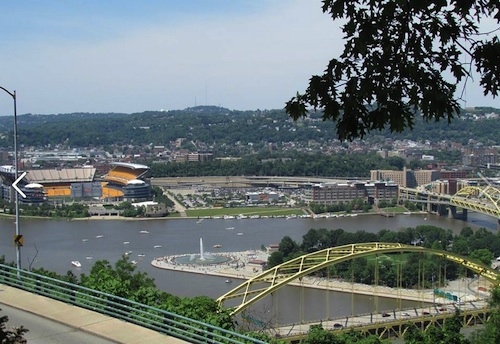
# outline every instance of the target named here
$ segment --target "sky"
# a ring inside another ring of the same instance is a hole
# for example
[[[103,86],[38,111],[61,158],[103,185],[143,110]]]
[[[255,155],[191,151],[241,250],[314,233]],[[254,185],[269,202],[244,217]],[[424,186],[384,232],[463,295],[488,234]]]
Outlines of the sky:
[[[306,89],[311,75],[322,74],[329,60],[340,55],[343,44],[339,25],[321,11],[321,0],[140,0],[71,0],[25,0],[21,1],[1,1],[0,6],[0,85],[17,94],[17,113],[50,114],[81,112],[108,113],[130,113],[154,110],[175,110],[200,105],[216,105],[235,110],[281,109],[290,98]],[[500,108],[500,99],[485,98],[477,85],[469,84],[466,91],[467,106],[491,106]],[[12,98],[0,91],[0,115],[13,114]]]

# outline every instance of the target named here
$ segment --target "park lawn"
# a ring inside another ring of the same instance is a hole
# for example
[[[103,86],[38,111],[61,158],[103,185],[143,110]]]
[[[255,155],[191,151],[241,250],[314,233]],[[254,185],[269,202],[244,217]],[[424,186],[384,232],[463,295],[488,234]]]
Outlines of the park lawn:
[[[403,213],[409,211],[406,208],[402,207],[389,207],[385,208],[382,208],[382,210],[386,212]]]
[[[187,209],[185,214],[189,217],[193,217],[220,216],[229,215],[236,216],[241,214],[247,216],[257,215],[264,216],[276,216],[299,215],[303,215],[304,213],[302,209],[298,208],[265,207],[243,207],[241,208],[221,208],[199,209]]]

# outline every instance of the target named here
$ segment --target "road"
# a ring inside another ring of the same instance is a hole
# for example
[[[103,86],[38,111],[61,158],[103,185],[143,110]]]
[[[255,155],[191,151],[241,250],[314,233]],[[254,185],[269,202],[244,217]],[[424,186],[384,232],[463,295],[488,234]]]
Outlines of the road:
[[[109,344],[116,343],[91,334],[39,316],[8,306],[4,304],[0,304],[0,316],[8,315],[9,320],[6,326],[7,328],[23,326],[30,331],[23,336],[31,344],[64,344],[68,343],[77,344]]]

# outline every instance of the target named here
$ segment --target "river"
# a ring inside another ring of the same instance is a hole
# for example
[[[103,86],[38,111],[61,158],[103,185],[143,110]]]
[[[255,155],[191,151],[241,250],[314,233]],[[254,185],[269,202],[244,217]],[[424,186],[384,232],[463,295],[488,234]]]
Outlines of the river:
[[[259,250],[261,246],[279,242],[286,235],[299,242],[309,229],[314,228],[341,229],[352,232],[362,230],[375,233],[383,229],[394,230],[426,224],[449,229],[458,234],[464,226],[485,227],[494,231],[497,225],[496,219],[470,212],[467,222],[431,215],[400,215],[390,218],[377,215],[323,219],[239,219],[223,220],[206,219],[200,222],[195,219],[164,219],[128,221],[118,220],[88,220],[68,221],[21,219],[20,230],[24,237],[24,245],[21,249],[21,262],[23,268],[34,267],[42,267],[64,275],[70,269],[77,275],[89,272],[93,261],[105,259],[113,263],[127,251],[131,251],[130,258],[138,261],[137,268],[155,279],[157,286],[164,291],[180,296],[191,296],[204,295],[215,298],[230,290],[234,285],[224,283],[224,278],[156,269],[149,263],[156,257],[176,254],[199,253],[199,239],[203,238],[204,246],[211,249],[214,244],[222,245],[221,251],[232,252],[250,250]],[[354,306],[354,313],[370,311],[370,308],[391,309],[394,301],[388,300],[384,301],[378,300],[379,304],[371,306],[373,298],[365,296],[357,296],[353,306],[350,297],[342,297],[326,296],[335,301],[329,308],[338,310],[335,315],[350,314]],[[15,249],[13,243],[15,228],[12,218],[1,218],[0,223],[0,254],[5,256],[8,261],[15,261]],[[292,300],[297,300],[304,291],[291,287],[274,297],[284,300],[279,302],[280,313],[298,312]],[[303,313],[315,316],[315,306],[326,302],[324,296],[317,296],[315,291],[307,291],[309,309],[301,310],[296,316],[303,317]],[[82,264],[82,268],[76,268],[71,265],[71,260],[79,260]],[[297,319],[285,319],[289,322]],[[267,302],[275,303],[275,299]],[[148,234],[140,233],[147,230]]]

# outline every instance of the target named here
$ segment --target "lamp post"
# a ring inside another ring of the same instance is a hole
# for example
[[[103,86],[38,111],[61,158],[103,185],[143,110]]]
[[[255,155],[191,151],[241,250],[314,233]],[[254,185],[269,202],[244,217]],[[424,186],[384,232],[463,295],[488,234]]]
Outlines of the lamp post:
[[[17,112],[16,95],[16,91],[11,92],[4,87],[0,86],[0,88],[8,94],[13,98],[14,110],[14,157],[15,161],[14,166],[15,180],[19,179],[18,178],[18,161],[17,138]],[[19,204],[19,196],[17,192],[15,192],[15,233],[17,238],[20,234],[20,227]],[[20,245],[16,242],[16,263],[18,279],[20,277],[21,263],[21,258]]]

